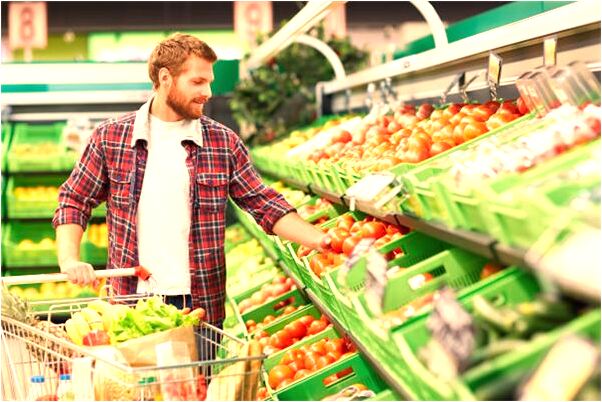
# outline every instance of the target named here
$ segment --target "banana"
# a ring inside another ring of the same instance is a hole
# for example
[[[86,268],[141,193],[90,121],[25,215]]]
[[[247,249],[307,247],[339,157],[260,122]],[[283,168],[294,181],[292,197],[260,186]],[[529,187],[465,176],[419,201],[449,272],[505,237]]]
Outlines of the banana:
[[[103,300],[95,300],[91,302],[89,302],[87,307],[95,311],[101,315],[101,316],[105,314],[111,308],[111,304]]]
[[[79,345],[83,345],[83,337],[90,332],[90,328],[86,321],[80,313],[75,313],[72,318],[66,321],[65,325],[65,329],[69,337],[75,344]]]
[[[92,330],[103,330],[104,328],[103,321],[100,314],[94,310],[88,307],[81,309],[80,312]]]

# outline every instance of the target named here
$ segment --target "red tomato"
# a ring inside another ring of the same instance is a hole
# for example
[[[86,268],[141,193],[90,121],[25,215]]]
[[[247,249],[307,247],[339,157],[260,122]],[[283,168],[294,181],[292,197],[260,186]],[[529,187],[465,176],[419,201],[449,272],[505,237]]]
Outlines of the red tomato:
[[[295,321],[288,324],[284,327],[288,332],[292,338],[302,338],[306,335],[307,331],[307,329],[304,324],[298,321]]]
[[[477,137],[487,132],[488,130],[486,124],[482,122],[476,121],[470,124],[467,124],[464,130],[464,141],[468,141]]]
[[[493,263],[487,263],[482,269],[481,273],[480,274],[480,279],[484,279],[495,274],[500,271],[502,267]]]
[[[525,101],[522,97],[523,96],[519,96],[516,101],[517,107],[519,114],[524,115],[528,113],[529,113],[529,107],[528,109],[527,104]]]
[[[354,370],[350,367],[345,369],[340,371],[340,372],[336,374],[337,378],[342,378],[352,373],[353,371]]]
[[[483,122],[487,121],[490,116],[494,113],[494,110],[493,110],[488,107],[484,105],[479,105],[472,110],[472,117],[474,121]]]
[[[316,370],[316,366],[317,360],[320,356],[314,352],[309,351],[305,354],[304,363],[304,367],[309,370],[314,371]]]
[[[282,389],[291,384],[295,380],[292,378],[285,378],[276,388],[276,390],[278,390]]]
[[[321,356],[326,354],[324,346],[324,343],[317,342],[311,345],[310,344],[309,350]]]
[[[343,243],[343,252],[346,256],[350,256],[353,250],[357,244],[362,238],[358,236],[351,236],[346,239]]]
[[[285,365],[275,365],[270,371],[268,375],[268,384],[275,390],[284,380],[293,378],[294,374],[291,368]]]
[[[296,306],[292,306],[288,305],[290,306],[285,307],[283,311],[283,315],[290,314],[296,311],[297,309],[297,307]]]
[[[331,239],[331,247],[335,253],[342,253],[342,246],[343,242],[346,238],[350,236],[350,234],[348,230],[341,228],[331,228],[327,233]]]
[[[386,235],[386,229],[385,225],[381,222],[369,222],[364,224],[362,228],[362,236],[365,238],[371,238],[378,239]]]
[[[321,356],[317,359],[316,364],[316,369],[318,370],[323,368],[329,365],[335,361],[331,356],[325,355],[327,356]]]
[[[298,319],[301,323],[307,327],[308,327],[314,322],[316,318],[314,316],[310,315],[306,315]]]
[[[343,339],[342,338],[338,338],[336,339],[332,339],[326,342],[325,346],[325,350],[328,352],[336,352],[340,354],[344,353],[345,351],[345,343]]]
[[[318,333],[326,329],[327,325],[324,321],[319,320],[315,320],[317,321],[312,322],[308,328],[308,332],[307,330],[308,335],[313,335]]]
[[[447,142],[434,142],[430,148],[430,152],[431,156],[433,156],[446,151],[452,148],[454,146]]]
[[[270,338],[269,344],[273,347],[279,349],[283,349],[291,345],[291,339],[288,333],[284,331],[281,330],[272,335]]]
[[[276,319],[276,317],[272,315],[267,315],[263,320],[263,324],[267,325],[268,324],[272,322]]]
[[[352,136],[349,132],[345,130],[342,130],[336,134],[332,137],[332,142],[335,143],[335,142],[346,143],[352,140]]]
[[[350,230],[352,226],[355,222],[352,216],[348,215],[344,215],[340,217],[339,217],[336,224],[338,228],[344,229],[348,231]]]
[[[297,359],[288,364],[288,365],[293,371],[295,373],[300,370],[303,369],[304,369],[304,359]]]
[[[506,110],[512,114],[518,114],[520,113],[518,108],[514,103],[512,100],[505,100],[500,106],[498,110],[498,111],[502,110]]]
[[[247,320],[245,324],[247,326],[245,327],[249,327],[256,326],[257,325],[255,321],[253,320]]]
[[[287,365],[292,362],[297,358],[297,350],[287,350],[283,355],[280,362],[282,364]]]
[[[259,400],[265,400],[268,396],[267,389],[264,387],[259,387],[256,396],[258,401]]]
[[[312,373],[312,371],[305,369],[301,369],[295,373],[294,378],[295,381],[304,377]]]
[[[332,361],[337,361],[341,358],[342,354],[341,353],[336,351],[334,351],[326,353],[326,356],[332,359]]]
[[[336,374],[332,374],[324,379],[323,382],[324,385],[328,385],[333,383],[337,381],[338,379],[337,375]]]

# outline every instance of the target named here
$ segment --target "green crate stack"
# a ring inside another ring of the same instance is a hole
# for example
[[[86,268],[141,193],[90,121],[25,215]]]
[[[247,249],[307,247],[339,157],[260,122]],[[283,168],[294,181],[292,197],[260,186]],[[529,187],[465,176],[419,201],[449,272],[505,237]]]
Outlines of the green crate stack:
[[[248,320],[252,320],[257,323],[262,322],[265,317],[269,315],[280,316],[287,305],[300,306],[306,305],[308,301],[298,289],[293,289],[260,305],[254,307],[242,313],[239,312],[238,307],[234,312],[240,316],[240,320],[245,324]],[[233,298],[234,303],[237,305],[243,300],[251,296],[255,289],[253,289],[248,292],[244,293],[237,297]],[[289,298],[292,302],[288,302]]]
[[[505,380],[511,383],[517,379],[525,378],[555,341],[565,334],[574,333],[585,333],[599,339],[600,329],[600,309],[595,309],[578,317],[568,324],[542,334],[524,346],[478,365],[463,373],[458,382],[447,383],[438,378],[425,367],[418,359],[418,351],[427,344],[430,338],[430,333],[426,326],[428,316],[423,315],[411,320],[394,332],[393,340],[399,350],[401,357],[394,366],[395,374],[412,383],[414,391],[420,399],[432,400],[463,399],[460,392],[474,393],[473,399],[490,400],[501,396],[486,394],[496,389],[494,385]],[[533,276],[517,268],[510,268],[490,279],[486,286],[476,286],[472,291],[459,294],[458,299],[468,312],[472,312],[472,300],[478,295],[488,298],[496,297],[503,301],[505,305],[514,305],[526,301],[534,300],[540,289],[538,282]]]
[[[40,266],[42,267],[55,266],[57,262],[56,248],[54,242],[54,230],[49,222],[24,222],[14,221],[6,224],[3,236],[3,255],[6,266],[11,267],[29,267]]]

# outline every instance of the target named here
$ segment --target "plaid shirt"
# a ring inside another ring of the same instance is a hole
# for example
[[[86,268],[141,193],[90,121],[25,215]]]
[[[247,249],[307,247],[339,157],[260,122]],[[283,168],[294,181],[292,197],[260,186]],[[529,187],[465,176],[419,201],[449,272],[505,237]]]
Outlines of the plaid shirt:
[[[225,290],[226,280],[224,246],[226,204],[228,195],[241,207],[250,213],[268,234],[273,234],[272,228],[279,219],[295,209],[280,194],[263,184],[249,158],[248,151],[239,137],[231,130],[203,115],[198,121],[197,128],[183,144],[187,152],[186,164],[190,175],[190,203],[192,219],[189,241],[189,257],[193,308],[202,307],[207,311],[207,321],[217,324],[224,319]],[[81,158],[67,180],[60,188],[59,205],[54,215],[53,227],[64,224],[78,224],[85,229],[92,209],[107,200],[107,223],[109,233],[108,268],[123,268],[139,266],[136,224],[136,213],[146,166],[147,153],[149,101],[138,111],[100,124],[91,137]],[[111,284],[118,294],[135,294],[137,285],[137,277],[113,278]],[[169,206],[165,205],[165,213],[169,213]]]

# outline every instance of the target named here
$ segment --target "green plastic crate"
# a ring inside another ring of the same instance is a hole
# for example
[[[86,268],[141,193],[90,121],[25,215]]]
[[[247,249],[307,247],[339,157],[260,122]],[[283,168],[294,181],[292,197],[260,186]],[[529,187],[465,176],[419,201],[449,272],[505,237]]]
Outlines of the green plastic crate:
[[[261,329],[271,335],[278,331],[282,329],[288,324],[306,315],[310,315],[318,319],[322,316],[321,312],[313,305],[309,304],[310,305],[300,306],[297,311],[284,316],[279,316],[271,323],[263,328]]]
[[[351,300],[351,295],[357,295],[364,291],[366,267],[366,261],[364,257],[358,261],[351,274],[350,272],[345,279],[345,284],[339,280],[340,267],[326,273],[325,278],[338,304],[338,308],[339,318],[345,321],[346,328],[353,328],[360,319],[356,308]],[[403,254],[388,263],[389,268],[396,267],[409,267],[433,255],[442,251],[449,246],[438,240],[430,237],[419,232],[412,232],[380,248],[379,251],[384,254],[398,248],[403,249]]]
[[[573,168],[580,163],[589,162],[600,153],[600,140],[582,147],[578,147],[555,158],[541,164],[522,174],[510,174],[491,182],[478,191],[481,213],[491,235],[505,244],[528,248],[541,236],[546,229],[554,225],[560,217],[571,216],[577,213],[568,206],[569,201],[585,188],[595,189],[600,187],[600,177],[599,172],[579,181],[568,179],[550,180]],[[551,181],[549,185],[539,189],[530,189],[533,185],[546,179]]]
[[[57,260],[56,247],[54,243],[55,232],[50,222],[9,222],[3,230],[3,255],[6,266],[10,267],[58,266]],[[38,246],[43,239],[49,239],[53,240],[44,245]],[[35,244],[30,244],[26,246],[20,242],[29,239]]]
[[[17,123],[14,127],[12,143],[8,157],[8,169],[12,172],[58,171],[66,171],[72,169],[76,156],[75,151],[68,151],[62,144],[62,131],[66,124],[61,122],[59,123],[41,125],[37,124]],[[55,144],[57,147],[55,153],[50,153],[45,155],[28,152],[19,152],[18,150],[23,146],[40,144],[45,143]]]
[[[290,305],[299,306],[307,304],[308,302],[301,292],[297,289],[292,289],[292,290],[273,299],[251,309],[240,315],[237,308],[235,312],[241,316],[241,321],[244,323],[250,320],[257,322],[262,322],[267,315],[273,315],[277,316],[281,314],[281,311],[285,306],[278,309],[275,308],[279,303],[290,298],[294,299]],[[236,304],[250,296],[253,292],[244,294],[234,299]]]
[[[378,393],[373,397],[367,400],[372,401],[400,401],[402,400],[401,396],[400,396],[392,390],[386,389]]]
[[[410,213],[426,220],[437,220],[451,226],[452,222],[445,205],[440,195],[433,186],[437,185],[437,176],[448,169],[429,165],[416,169],[401,176],[404,184],[407,197],[400,205],[402,211]]]
[[[336,394],[348,386],[359,383],[363,384],[369,389],[378,394],[386,389],[386,385],[371,369],[362,356],[356,353],[308,376],[275,393],[278,400],[285,401],[320,400],[330,395]],[[324,385],[324,380],[331,375],[336,374],[349,368],[353,369],[351,373],[328,385]]]
[[[7,168],[8,154],[10,149],[10,145],[12,137],[12,130],[13,124],[6,122],[1,123],[1,137],[2,145],[1,152],[2,150],[1,161],[1,168],[3,172],[7,172]]]
[[[527,355],[531,356],[535,353],[542,352],[542,344],[551,345],[551,339],[558,339],[559,333],[565,333],[577,326],[581,328],[584,320],[588,327],[591,321],[596,321],[597,330],[599,335],[600,320],[599,309],[590,314],[594,314],[581,317],[569,324],[551,331],[538,340],[533,340],[529,345],[472,368],[462,375],[463,382],[457,383],[445,383],[436,377],[420,362],[416,356],[419,349],[427,344],[430,338],[430,333],[426,326],[428,316],[424,315],[412,319],[393,333],[392,337],[400,352],[401,358],[397,359],[398,365],[392,366],[395,371],[395,375],[402,377],[413,384],[413,389],[420,399],[436,400],[449,399],[459,399],[458,390],[475,389],[476,383],[480,388],[501,375],[506,375],[513,370],[512,366],[522,360]],[[518,268],[510,268],[488,281],[488,286],[477,286],[470,291],[460,294],[458,298],[468,311],[472,311],[471,301],[474,296],[481,295],[488,297],[501,295],[508,305],[512,305],[534,299],[540,290],[539,284],[533,276]],[[523,379],[527,373],[522,372]]]
[[[58,188],[66,179],[61,176],[43,176],[39,177],[31,176],[15,176],[9,178],[7,188],[7,202],[8,206],[7,210],[9,218],[52,218],[55,210],[58,206]],[[15,197],[14,190],[18,187],[37,187],[40,186],[51,186],[57,188],[56,197],[40,200],[39,201],[33,200],[32,201],[19,199]]]

